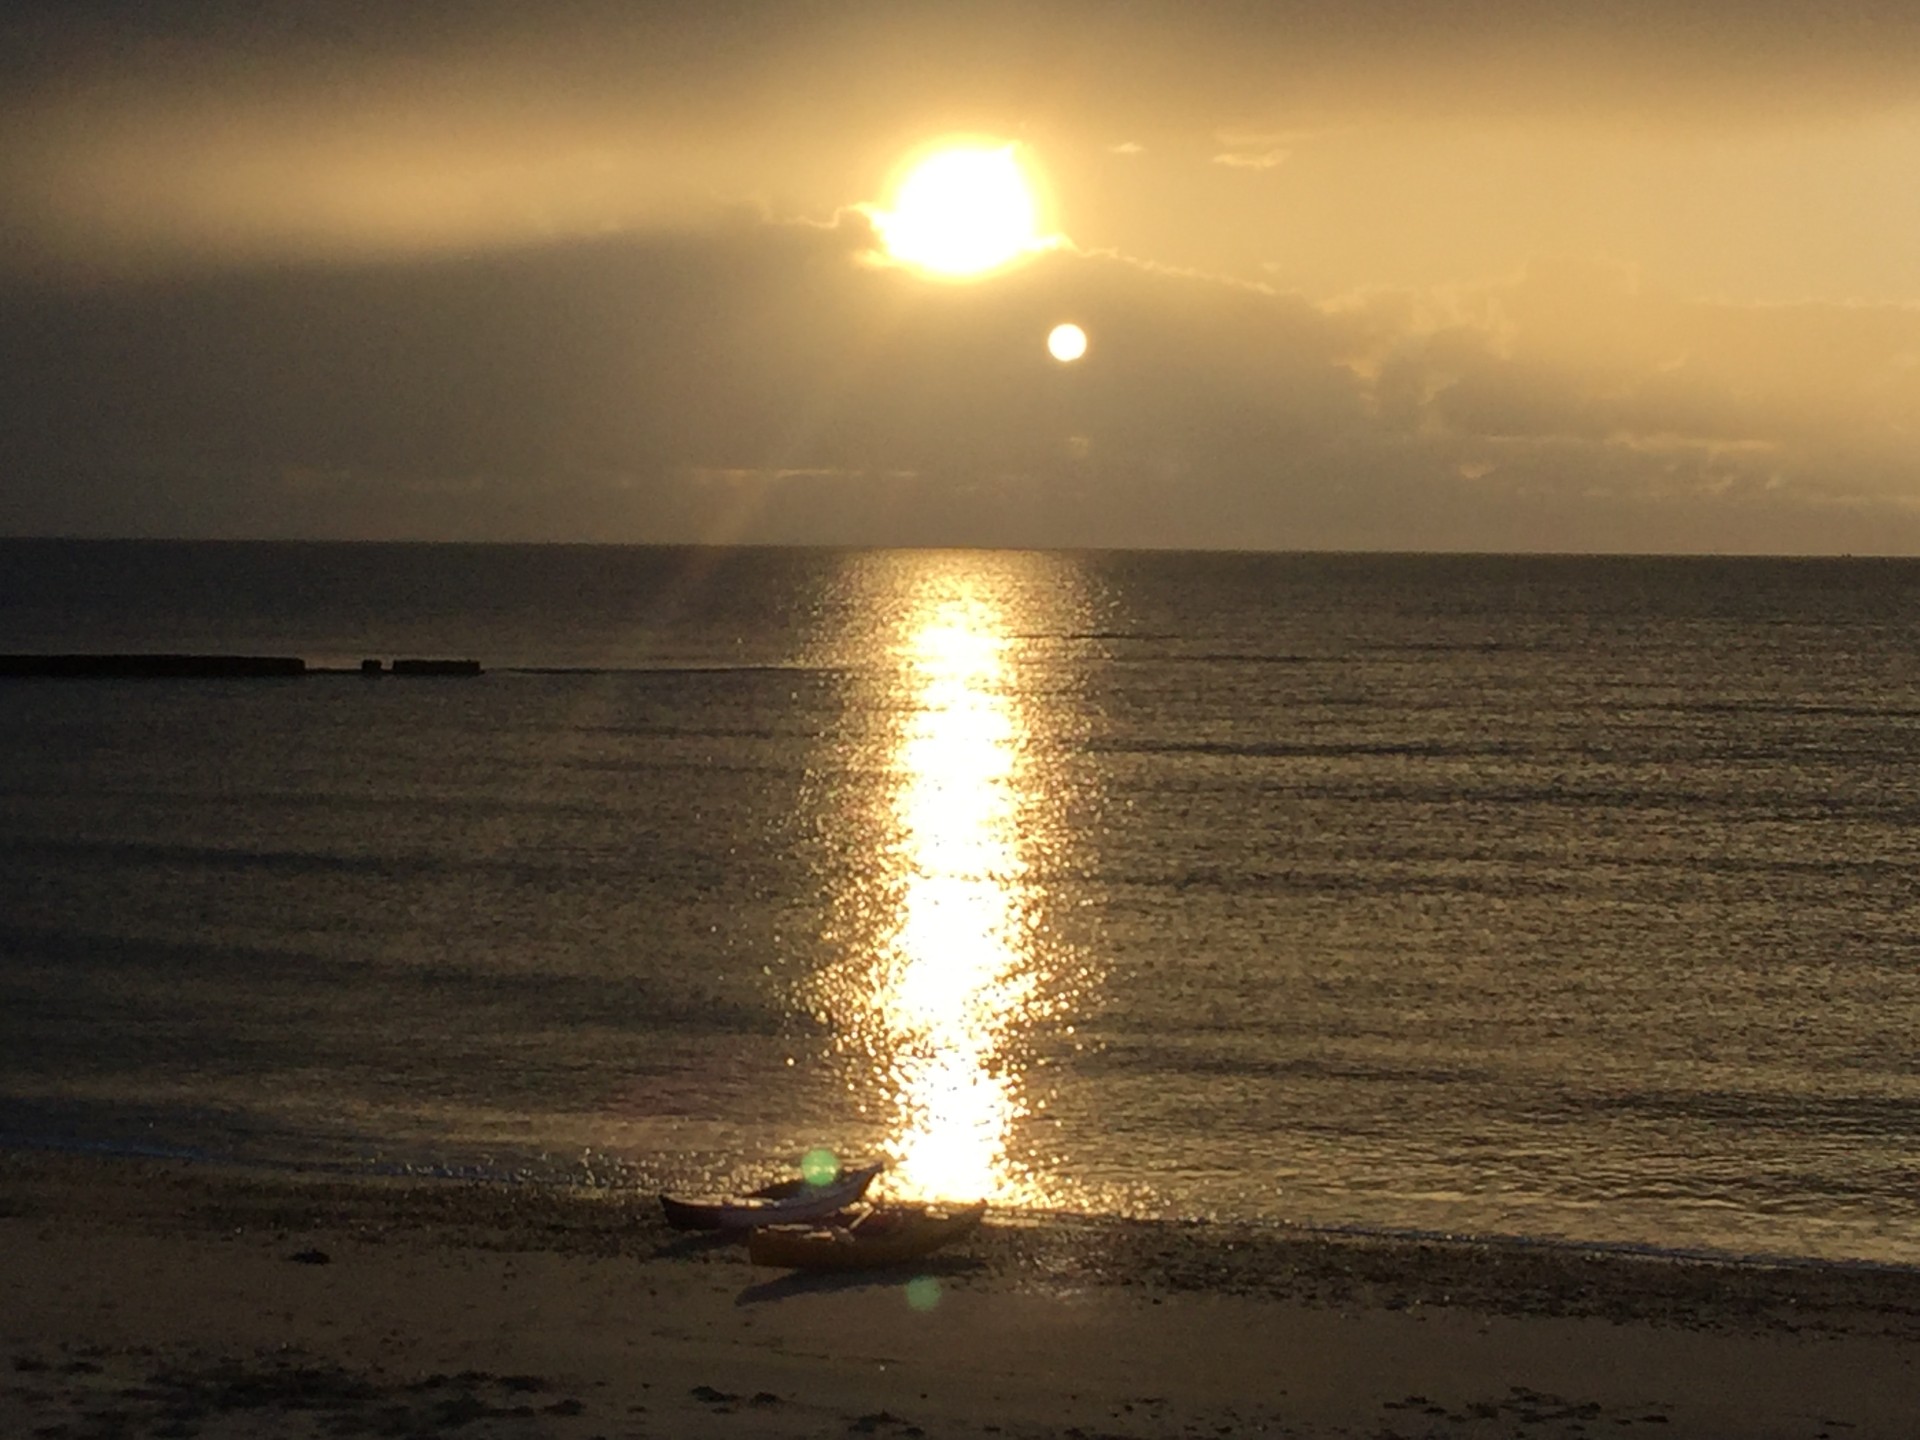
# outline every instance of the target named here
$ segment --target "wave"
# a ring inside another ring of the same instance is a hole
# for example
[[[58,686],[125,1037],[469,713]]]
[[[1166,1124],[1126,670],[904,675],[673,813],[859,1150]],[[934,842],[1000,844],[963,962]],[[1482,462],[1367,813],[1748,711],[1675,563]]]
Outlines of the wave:
[[[1521,747],[1499,742],[1387,741],[1324,742],[1255,740],[1248,741],[1163,739],[1146,737],[1135,739],[1096,738],[1084,746],[1090,754],[1191,755],[1277,759],[1371,757],[1467,758],[1521,754]]]

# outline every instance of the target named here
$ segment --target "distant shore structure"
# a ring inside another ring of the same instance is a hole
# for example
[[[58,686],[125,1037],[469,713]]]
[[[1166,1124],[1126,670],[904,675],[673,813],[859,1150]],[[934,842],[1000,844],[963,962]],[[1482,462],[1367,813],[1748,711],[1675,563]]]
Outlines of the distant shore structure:
[[[300,657],[158,653],[154,654],[0,654],[0,678],[133,678],[137,679],[280,678],[303,676],[314,672]],[[368,675],[388,673],[399,676],[477,676],[485,672],[477,659],[405,658],[393,660],[390,672],[380,659],[362,660],[357,673]]]

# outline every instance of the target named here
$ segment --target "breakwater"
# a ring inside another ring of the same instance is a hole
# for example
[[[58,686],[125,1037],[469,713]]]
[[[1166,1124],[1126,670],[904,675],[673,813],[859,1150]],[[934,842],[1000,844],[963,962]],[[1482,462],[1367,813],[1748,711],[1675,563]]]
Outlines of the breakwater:
[[[0,654],[0,678],[122,678],[155,679],[209,678],[285,678],[317,673],[301,657],[159,653],[153,654]],[[375,659],[363,663],[361,673],[403,676],[476,676],[484,673],[477,659],[395,659],[389,669]]]
[[[297,657],[229,655],[160,654],[63,654],[59,655],[0,655],[0,676],[60,678],[242,678],[299,676],[308,672],[305,661]]]

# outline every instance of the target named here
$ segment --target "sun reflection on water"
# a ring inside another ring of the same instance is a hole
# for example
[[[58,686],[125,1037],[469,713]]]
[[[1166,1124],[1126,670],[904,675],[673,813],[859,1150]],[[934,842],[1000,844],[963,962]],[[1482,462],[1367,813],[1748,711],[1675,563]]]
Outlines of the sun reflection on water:
[[[1062,976],[1040,942],[1040,892],[1029,873],[1045,788],[1032,771],[1017,674],[1017,644],[1008,615],[988,586],[958,569],[928,573],[913,591],[894,642],[893,727],[885,743],[889,805],[881,817],[883,880],[872,890],[884,915],[864,930],[863,949],[830,980],[835,1024],[866,1070],[853,1081],[884,1109],[890,1193],[919,1198],[989,1198],[1004,1204],[1047,1203],[1044,1185],[1014,1153],[1014,1132],[1035,1105],[1025,1081],[1036,1027],[1063,1004]]]

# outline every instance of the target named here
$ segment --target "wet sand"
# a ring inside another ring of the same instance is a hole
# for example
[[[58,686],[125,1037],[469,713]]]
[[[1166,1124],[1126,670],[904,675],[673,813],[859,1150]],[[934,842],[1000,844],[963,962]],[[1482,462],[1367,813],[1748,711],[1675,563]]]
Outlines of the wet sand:
[[[173,1163],[14,1152],[0,1155],[0,1434],[8,1437],[637,1436],[1423,1436],[1904,1437],[1920,1434],[1920,1275],[1902,1271],[1729,1264],[1440,1241],[1396,1241],[1164,1223],[1004,1218],[919,1270],[836,1281],[751,1268],[740,1247],[667,1231],[651,1198],[469,1183],[315,1179]]]

